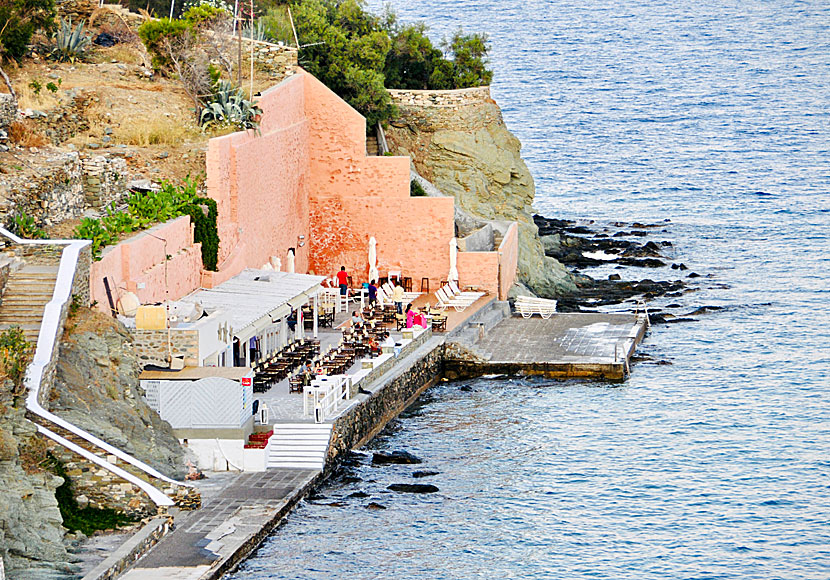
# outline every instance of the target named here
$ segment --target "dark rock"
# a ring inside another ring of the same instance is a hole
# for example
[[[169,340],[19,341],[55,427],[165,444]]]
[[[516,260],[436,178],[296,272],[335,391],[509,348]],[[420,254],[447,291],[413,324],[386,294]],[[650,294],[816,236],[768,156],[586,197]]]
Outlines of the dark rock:
[[[462,385],[459,390],[466,392],[469,392],[473,391],[472,387],[471,387],[468,385]]]
[[[374,453],[373,458],[373,464],[418,464],[422,463],[422,460],[411,454],[405,451],[396,450],[390,453],[378,452]]]
[[[305,498],[309,501],[319,501],[327,499],[327,496],[314,492],[310,494]]]
[[[701,275],[694,272],[691,273],[687,275],[688,278],[697,278],[701,277]]]
[[[608,280],[611,281],[617,281],[621,280],[621,275],[619,274],[612,274],[608,276]]]
[[[372,510],[383,510],[387,509],[386,507],[381,504],[375,502],[371,502],[365,506],[367,507],[365,508]]]
[[[440,473],[436,471],[415,471],[411,474],[413,478],[420,478],[432,476],[437,475]]]
[[[365,492],[359,491],[355,492],[348,495],[349,498],[364,498],[369,497],[369,494]]]
[[[100,46],[105,47],[111,47],[118,43],[118,40],[112,35],[106,32],[101,32],[93,39],[93,43]]]
[[[392,491],[407,493],[434,493],[439,491],[439,488],[430,484],[391,484],[386,488]]]
[[[673,269],[680,270],[686,270],[688,269],[686,265],[682,263],[676,264],[678,263],[675,263],[671,265],[672,270]]]

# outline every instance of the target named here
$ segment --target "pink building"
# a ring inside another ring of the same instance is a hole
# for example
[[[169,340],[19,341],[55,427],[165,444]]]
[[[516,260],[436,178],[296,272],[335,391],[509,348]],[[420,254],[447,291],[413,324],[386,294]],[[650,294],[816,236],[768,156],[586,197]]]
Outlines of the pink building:
[[[201,271],[198,245],[194,244],[188,218],[180,218],[138,235],[106,251],[101,261],[93,264],[91,275],[92,296],[105,310],[107,302],[102,280],[106,276],[116,295],[124,291],[135,291],[143,303],[179,298],[201,287],[212,288],[248,268],[258,268],[279,258],[285,270],[289,251],[296,253],[295,272],[332,276],[343,264],[356,283],[368,281],[368,245],[372,235],[377,241],[378,269],[382,277],[394,270],[412,278],[416,290],[422,278],[428,278],[433,291],[449,270],[449,240],[454,236],[453,197],[410,197],[408,157],[366,156],[366,119],[311,75],[302,71],[263,93],[259,103],[263,111],[259,132],[239,132],[210,140],[207,155],[207,194],[218,202],[220,247],[218,272]],[[462,282],[481,285],[502,296],[515,277],[515,234],[507,246],[489,256],[471,256],[459,259]],[[472,279],[462,270],[466,260],[471,274],[487,276],[487,280]],[[171,256],[166,269],[167,281],[164,285],[164,255]]]

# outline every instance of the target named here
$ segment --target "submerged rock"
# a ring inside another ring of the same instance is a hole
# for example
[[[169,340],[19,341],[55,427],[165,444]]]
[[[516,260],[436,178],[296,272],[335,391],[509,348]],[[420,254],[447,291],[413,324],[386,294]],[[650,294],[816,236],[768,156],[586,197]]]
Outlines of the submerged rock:
[[[416,471],[412,473],[412,477],[415,478],[420,478],[433,476],[439,474],[439,472],[435,471]]]
[[[409,484],[402,483],[398,484],[392,484],[387,487],[388,490],[405,493],[434,493],[439,491],[439,488],[430,484]]]
[[[418,464],[422,463],[422,460],[415,456],[405,451],[398,450],[390,453],[378,452],[374,453],[373,458],[373,464]]]
[[[351,498],[363,498],[370,497],[368,493],[362,491],[358,491],[350,494],[346,497]]]
[[[372,510],[386,510],[387,508],[381,504],[375,502],[371,502],[365,506],[367,507],[365,508]]]

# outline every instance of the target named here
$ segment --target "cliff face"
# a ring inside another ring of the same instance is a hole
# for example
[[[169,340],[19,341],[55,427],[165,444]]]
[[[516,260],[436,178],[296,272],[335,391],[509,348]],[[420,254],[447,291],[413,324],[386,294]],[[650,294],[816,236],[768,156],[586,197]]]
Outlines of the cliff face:
[[[170,477],[181,479],[185,475],[184,453],[169,424],[161,419],[144,401],[140,394],[138,378],[140,367],[137,355],[133,352],[131,334],[121,323],[110,317],[89,309],[81,309],[67,322],[67,330],[62,340],[56,380],[51,393],[50,407],[54,413],[154,467]]]
[[[499,107],[490,97],[487,87],[443,94],[449,97],[427,97],[430,93],[395,91],[391,92],[400,112],[385,133],[392,153],[410,156],[419,174],[431,182],[443,193],[454,197],[457,205],[466,213],[482,220],[511,220],[519,223],[519,280],[541,295],[552,296],[575,290],[573,281],[561,263],[546,256],[530,212],[535,193],[533,178],[520,155],[521,143],[506,127]]]
[[[35,426],[24,418],[23,408],[12,408],[11,382],[5,381],[0,384],[0,556],[4,561],[8,579],[32,579],[54,577],[56,573],[70,573],[69,558],[63,542],[65,529],[55,496],[55,489],[64,481],[41,468],[36,464],[45,458],[45,447],[36,434]]]

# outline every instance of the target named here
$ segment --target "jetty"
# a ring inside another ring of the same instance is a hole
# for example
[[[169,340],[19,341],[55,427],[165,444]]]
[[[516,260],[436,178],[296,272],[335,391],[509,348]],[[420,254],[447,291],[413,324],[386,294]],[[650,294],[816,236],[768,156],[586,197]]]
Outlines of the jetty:
[[[288,391],[287,385],[277,384],[262,400],[275,412],[268,447],[268,465],[265,471],[209,474],[209,478],[197,483],[202,494],[203,508],[193,511],[170,510],[175,524],[171,531],[146,546],[143,558],[135,548],[149,533],[144,529],[83,578],[95,580],[120,561],[124,580],[170,579],[175,580],[217,579],[240,563],[275,529],[295,505],[325,479],[349,450],[361,447],[427,389],[443,378],[458,378],[484,374],[537,375],[560,378],[586,377],[619,380],[626,376],[630,357],[647,330],[647,317],[642,314],[557,314],[546,320],[535,317],[527,319],[512,315],[508,304],[487,295],[462,312],[449,311],[446,333],[425,330],[392,336],[401,347],[374,368],[351,368],[356,377],[353,396],[340,400],[333,414],[320,421],[303,415],[302,397]],[[321,332],[321,341],[333,341],[339,332],[336,325],[345,320],[345,314],[339,314],[332,331]]]

